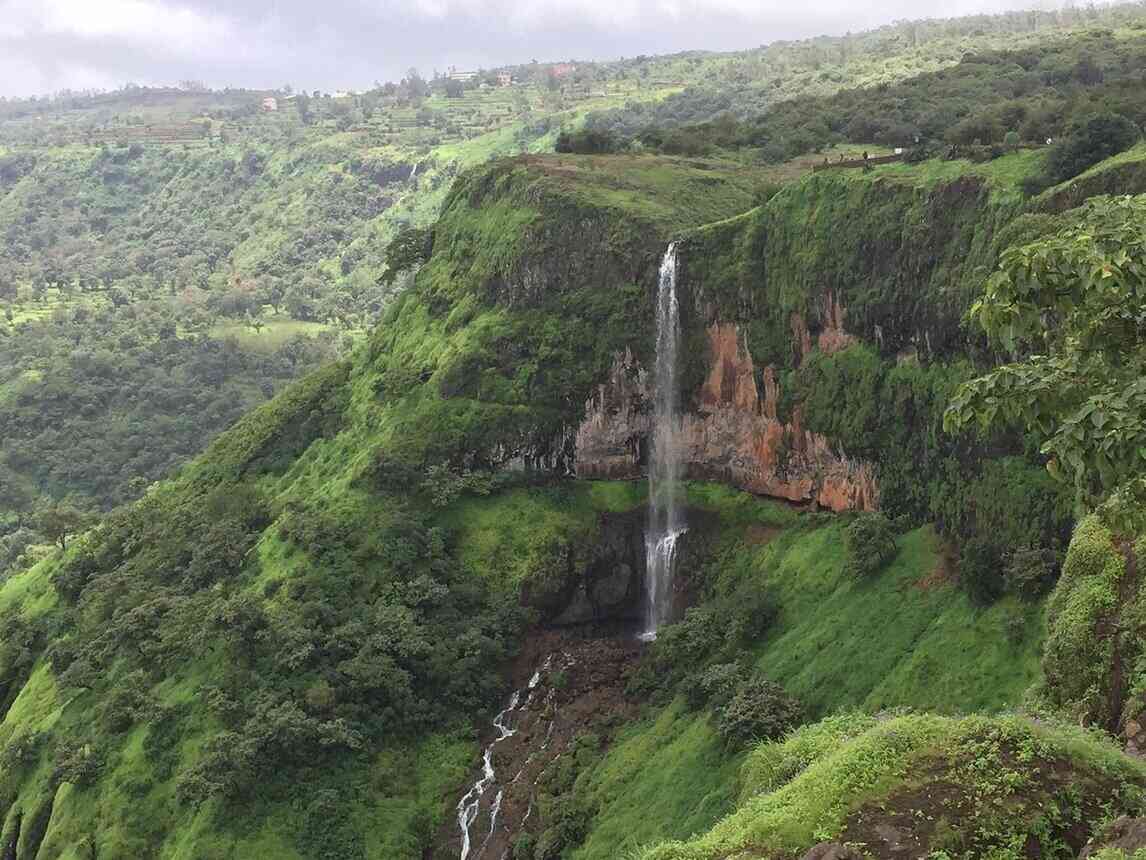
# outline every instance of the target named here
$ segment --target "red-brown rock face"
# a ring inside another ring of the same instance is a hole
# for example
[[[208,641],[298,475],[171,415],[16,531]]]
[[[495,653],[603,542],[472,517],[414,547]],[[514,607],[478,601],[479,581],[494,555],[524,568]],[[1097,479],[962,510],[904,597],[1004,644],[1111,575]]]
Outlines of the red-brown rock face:
[[[716,324],[708,327],[709,373],[696,399],[697,410],[683,417],[683,433],[689,477],[720,480],[753,492],[800,502],[813,501],[835,511],[850,509],[873,510],[878,507],[878,488],[872,464],[850,459],[821,435],[802,429],[798,408],[789,423],[778,420],[777,407],[780,391],[772,366],[764,368],[758,385],[755,366],[735,324]],[[618,357],[609,378],[587,402],[585,418],[577,433],[576,472],[583,477],[635,477],[641,474],[641,447],[652,426],[647,404],[651,401],[650,383],[629,352]],[[842,348],[849,337],[842,330],[843,308],[833,308],[833,334],[828,340],[828,348]]]

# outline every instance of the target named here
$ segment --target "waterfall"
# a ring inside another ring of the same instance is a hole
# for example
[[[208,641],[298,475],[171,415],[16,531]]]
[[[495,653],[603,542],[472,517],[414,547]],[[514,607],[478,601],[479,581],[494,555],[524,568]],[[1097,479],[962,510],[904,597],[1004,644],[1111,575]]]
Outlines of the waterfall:
[[[640,636],[647,641],[655,639],[658,628],[668,620],[672,602],[672,582],[677,543],[685,528],[677,500],[678,484],[683,475],[682,432],[679,403],[678,354],[680,342],[679,306],[676,291],[677,246],[673,242],[668,247],[660,265],[656,310],[656,339],[654,417],[649,475],[649,512],[645,535],[646,553],[646,587],[647,599],[644,631]]]
[[[408,182],[413,182],[416,177],[419,165],[416,161],[412,166],[410,173],[408,177]]]

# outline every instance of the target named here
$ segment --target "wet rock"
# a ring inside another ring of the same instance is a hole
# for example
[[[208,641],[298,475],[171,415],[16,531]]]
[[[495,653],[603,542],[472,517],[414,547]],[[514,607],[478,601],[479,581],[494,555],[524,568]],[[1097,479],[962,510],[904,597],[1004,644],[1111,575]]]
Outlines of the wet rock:
[[[549,593],[546,597],[546,606],[531,604],[550,611],[546,612],[549,623],[562,626],[589,622],[634,620],[640,618],[642,578],[638,573],[645,567],[644,529],[645,511],[640,510],[619,514],[602,515],[598,542],[593,547],[569,548],[573,559],[560,594]]]
[[[1146,818],[1134,818],[1123,816],[1114,821],[1098,836],[1092,837],[1079,855],[1080,860],[1085,860],[1096,855],[1103,849],[1120,849],[1129,857],[1140,849],[1146,848]]]
[[[611,568],[609,573],[597,579],[592,585],[592,595],[591,602],[595,605],[602,607],[615,608],[623,606],[633,584],[634,570],[628,563],[623,562]]]

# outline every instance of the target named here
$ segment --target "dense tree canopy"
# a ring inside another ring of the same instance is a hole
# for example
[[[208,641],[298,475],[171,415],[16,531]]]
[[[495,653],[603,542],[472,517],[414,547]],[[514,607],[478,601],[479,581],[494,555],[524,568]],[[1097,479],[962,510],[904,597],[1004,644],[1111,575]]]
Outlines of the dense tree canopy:
[[[984,297],[973,306],[972,315],[1003,349],[1022,357],[962,386],[953,399],[944,423],[952,430],[977,420],[986,427],[996,422],[1019,421],[1043,436],[1051,472],[1072,483],[1084,499],[1099,498],[1146,466],[1146,197],[1093,198],[1074,222],[1052,236],[1004,251],[999,270],[989,279]]]
[[[763,161],[779,162],[841,142],[911,148],[920,143],[962,147],[997,145],[1038,144],[1067,135],[1069,144],[1054,149],[1052,171],[1054,182],[1070,177],[1094,163],[1133,144],[1146,117],[1146,88],[1142,87],[1141,71],[1146,61],[1146,36],[1124,37],[1107,30],[1092,30],[1055,40],[1051,38],[1020,49],[981,50],[965,54],[957,64],[878,86],[854,87],[823,95],[808,87],[797,97],[758,101],[753,88],[717,93],[687,91],[676,112],[636,105],[590,116],[586,127],[600,134],[667,152],[694,155],[722,148],[752,148]]]

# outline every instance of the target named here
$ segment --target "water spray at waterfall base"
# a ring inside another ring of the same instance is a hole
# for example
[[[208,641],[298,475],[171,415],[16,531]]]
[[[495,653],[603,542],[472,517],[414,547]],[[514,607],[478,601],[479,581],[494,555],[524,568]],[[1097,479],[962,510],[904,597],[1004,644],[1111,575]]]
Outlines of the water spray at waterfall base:
[[[641,640],[651,641],[656,638],[658,628],[669,620],[672,604],[673,578],[678,540],[686,530],[677,498],[678,485],[683,475],[682,431],[679,398],[678,367],[681,335],[676,284],[677,256],[676,243],[671,243],[663,257],[659,273],[656,310],[656,336],[654,416],[649,474],[649,510],[645,536],[646,558],[646,609]]]

